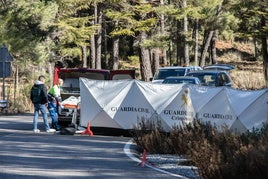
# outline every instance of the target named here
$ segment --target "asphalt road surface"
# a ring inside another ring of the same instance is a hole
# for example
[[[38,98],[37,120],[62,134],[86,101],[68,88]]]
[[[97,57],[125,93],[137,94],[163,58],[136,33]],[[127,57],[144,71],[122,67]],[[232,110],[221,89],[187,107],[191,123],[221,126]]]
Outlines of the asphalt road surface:
[[[74,135],[65,135],[46,133],[43,127],[43,122],[40,117],[39,124],[40,133],[34,134],[32,130],[33,126],[32,124],[33,114],[24,115],[15,116],[1,115],[0,118],[0,179],[10,178],[14,179],[18,178],[22,179],[26,178],[73,178],[129,178],[176,178],[173,176],[160,172],[149,167],[140,167],[138,162],[131,159],[124,151],[125,146],[132,139],[127,137],[109,136],[101,136],[96,135],[92,136],[76,134]]]

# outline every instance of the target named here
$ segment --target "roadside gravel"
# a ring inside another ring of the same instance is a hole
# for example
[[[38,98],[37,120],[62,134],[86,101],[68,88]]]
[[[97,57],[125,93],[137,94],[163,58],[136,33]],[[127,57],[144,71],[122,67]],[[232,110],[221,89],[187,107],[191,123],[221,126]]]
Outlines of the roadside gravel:
[[[139,166],[144,167],[148,167],[158,171],[164,173],[180,178],[200,179],[202,177],[199,177],[197,173],[198,171],[197,167],[193,166],[188,166],[183,164],[188,160],[180,156],[170,155],[154,154],[144,153],[140,153],[138,152],[136,144],[131,141],[133,140],[130,140],[125,146],[124,151],[131,159],[137,162]]]
[[[197,167],[193,166],[184,165],[183,163],[187,161],[186,159],[180,156],[170,155],[151,154],[150,154],[146,156],[148,164],[149,165],[151,165],[155,167],[171,173],[183,176],[186,178],[198,179],[199,178],[197,174],[198,170]]]

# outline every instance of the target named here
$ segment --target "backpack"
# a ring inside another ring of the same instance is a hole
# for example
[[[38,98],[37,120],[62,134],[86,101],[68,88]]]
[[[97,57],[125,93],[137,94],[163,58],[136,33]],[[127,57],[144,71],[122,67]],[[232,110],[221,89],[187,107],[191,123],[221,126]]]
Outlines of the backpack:
[[[31,90],[31,99],[33,103],[40,103],[41,99],[41,89],[40,85],[35,85],[37,86],[33,86]]]

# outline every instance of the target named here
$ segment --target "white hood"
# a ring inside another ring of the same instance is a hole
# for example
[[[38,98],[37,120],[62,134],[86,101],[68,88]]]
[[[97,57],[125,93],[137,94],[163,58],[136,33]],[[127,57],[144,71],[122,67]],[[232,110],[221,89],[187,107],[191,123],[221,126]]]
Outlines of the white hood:
[[[44,84],[42,81],[36,80],[35,79],[34,84],[37,85]]]

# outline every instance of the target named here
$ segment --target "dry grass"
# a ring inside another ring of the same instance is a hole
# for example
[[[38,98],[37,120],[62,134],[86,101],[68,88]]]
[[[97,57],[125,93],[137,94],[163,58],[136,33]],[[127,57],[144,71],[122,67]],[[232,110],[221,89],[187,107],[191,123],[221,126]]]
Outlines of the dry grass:
[[[243,44],[237,44],[233,45],[238,48],[239,48],[240,51],[236,51],[228,52],[225,53],[219,57],[218,58],[218,63],[229,64],[235,66],[235,69],[230,72],[230,75],[234,83],[234,88],[246,90],[251,90],[262,89],[266,87],[263,71],[263,64],[261,60],[254,59],[253,57],[248,54],[253,52],[253,50],[248,46],[243,47]],[[243,54],[243,52],[247,54],[247,55]]]
[[[230,73],[232,79],[234,83],[234,88],[246,90],[250,90],[261,89],[265,88],[265,81],[263,73],[259,72],[246,71],[238,70],[234,70],[234,71]]]

